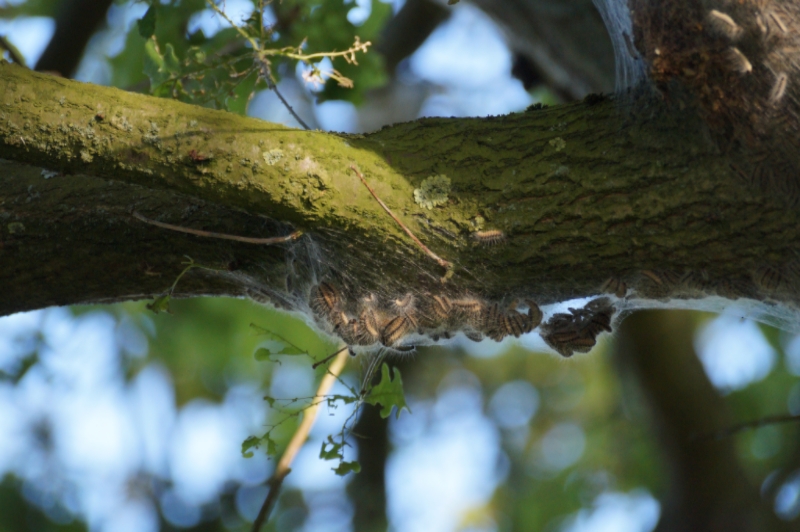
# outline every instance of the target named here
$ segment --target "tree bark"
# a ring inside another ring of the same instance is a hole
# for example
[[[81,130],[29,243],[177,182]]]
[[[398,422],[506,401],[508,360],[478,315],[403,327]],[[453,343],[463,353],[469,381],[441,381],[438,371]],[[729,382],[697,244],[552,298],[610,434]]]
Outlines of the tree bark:
[[[529,297],[541,304],[595,294],[610,276],[621,278],[641,300],[720,293],[730,298],[795,301],[797,283],[758,283],[763,267],[791,272],[800,229],[797,212],[749,187],[731,168],[731,160],[710,141],[701,122],[688,111],[668,110],[651,98],[636,101],[593,98],[576,104],[482,119],[423,119],[386,128],[366,136],[295,130],[232,114],[39,74],[6,63],[0,66],[0,157],[7,159],[2,176],[1,314],[49,305],[137,298],[169,287],[184,255],[208,265],[236,270],[226,274],[189,276],[177,289],[182,294],[240,294],[260,291],[280,305],[299,253],[321,267],[312,276],[333,275],[358,294],[376,290],[465,293],[489,299]],[[250,236],[275,236],[299,228],[310,235],[293,246],[259,247],[187,236],[146,225],[130,216],[134,210],[167,223]],[[452,276],[418,250],[357,179],[350,166],[358,167],[383,200],[433,251],[455,265]],[[434,175],[445,175],[452,181],[446,203],[429,210],[415,203],[414,191]],[[481,246],[472,238],[477,229],[503,231],[505,239],[495,246]],[[47,179],[28,164],[64,174]],[[677,283],[677,276],[688,273],[695,283]]]

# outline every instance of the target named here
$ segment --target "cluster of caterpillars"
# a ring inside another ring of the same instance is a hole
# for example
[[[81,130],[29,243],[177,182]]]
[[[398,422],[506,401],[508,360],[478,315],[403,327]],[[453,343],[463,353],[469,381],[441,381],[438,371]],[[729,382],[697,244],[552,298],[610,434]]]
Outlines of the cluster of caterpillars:
[[[780,56],[784,51],[795,52],[787,47],[790,32],[787,23],[791,16],[778,4],[762,1],[753,6],[752,15],[752,24],[753,28],[750,32],[735,21],[731,15],[723,11],[712,9],[707,14],[707,24],[709,31],[727,40],[730,44],[724,54],[730,69],[740,74],[750,74],[753,70],[753,65],[746,55],[735,44],[751,33],[769,50],[764,61],[773,78],[767,100],[771,106],[777,105],[785,95],[789,80],[788,74],[783,68],[786,64]]]
[[[615,310],[609,298],[601,297],[588,302],[582,309],[569,308],[569,313],[556,313],[541,327],[542,337],[546,343],[564,357],[570,357],[575,352],[585,353],[589,351],[595,346],[598,335],[604,331],[611,332],[611,321]]]
[[[631,3],[637,47],[643,51],[651,66],[651,74],[658,84],[677,76],[689,85],[705,89],[696,93],[702,100],[707,97],[716,102],[719,112],[727,105],[738,105],[734,100],[738,100],[730,90],[737,90],[714,76],[714,71],[721,65],[723,70],[744,76],[757,73],[770,86],[764,99],[768,105],[775,106],[783,100],[790,83],[790,74],[797,69],[797,11],[790,3],[781,3],[770,0],[743,0],[736,2],[726,2],[719,8],[706,11],[703,20],[694,19],[696,0],[677,0],[667,5],[654,3],[647,0],[636,0]],[[756,95],[750,93],[750,101]]]
[[[702,297],[713,295],[734,299],[745,297],[759,300],[768,299],[783,301],[800,301],[800,259],[796,259],[781,265],[761,265],[753,270],[750,275],[739,278],[727,278],[713,279],[706,270],[688,270],[680,274],[671,270],[642,270],[626,278],[633,283],[634,293],[630,297],[642,297],[650,299],[662,299],[674,297]],[[601,292],[615,295],[621,299],[628,295],[628,284],[621,277],[610,277],[600,288]]]
[[[385,304],[374,293],[360,299],[353,312],[348,312],[348,306],[340,291],[332,283],[322,282],[312,290],[310,305],[316,315],[331,324],[334,332],[350,345],[368,346],[378,343],[388,347],[396,346],[407,336],[415,333],[428,335],[435,340],[441,337],[449,337],[451,332],[461,330],[471,339],[479,341],[485,336],[498,342],[508,335],[518,337],[533,330],[541,323],[542,313],[537,304],[530,300],[523,301],[528,312],[521,312],[516,302],[504,308],[497,303],[488,303],[473,297],[451,298],[445,295],[428,294],[421,298],[410,293]]]
[[[455,298],[440,294],[427,294],[423,296],[408,294],[388,302],[383,302],[374,294],[361,298],[356,305],[348,305],[341,292],[330,282],[322,282],[313,288],[309,304],[316,316],[330,324],[334,333],[350,346],[370,346],[378,344],[388,347],[399,347],[407,336],[414,334],[427,335],[435,341],[442,337],[449,338],[453,332],[462,331],[470,340],[479,341],[486,337],[498,342],[508,336],[518,337],[533,330],[541,324],[543,315],[538,305],[530,299],[505,305],[467,296]],[[542,334],[546,342],[561,355],[568,357],[575,351],[586,352],[594,346],[598,335],[603,331],[611,332],[611,319],[614,309],[608,298],[598,298],[581,309],[570,309],[570,314],[557,314],[542,327]]]

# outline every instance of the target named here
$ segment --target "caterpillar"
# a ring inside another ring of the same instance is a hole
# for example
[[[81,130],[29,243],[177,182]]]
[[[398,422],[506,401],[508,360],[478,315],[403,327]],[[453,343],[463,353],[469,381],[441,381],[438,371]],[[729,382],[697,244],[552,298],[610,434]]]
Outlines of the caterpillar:
[[[506,237],[502,231],[494,229],[494,230],[479,231],[472,233],[471,238],[480,245],[495,245],[504,241]]]

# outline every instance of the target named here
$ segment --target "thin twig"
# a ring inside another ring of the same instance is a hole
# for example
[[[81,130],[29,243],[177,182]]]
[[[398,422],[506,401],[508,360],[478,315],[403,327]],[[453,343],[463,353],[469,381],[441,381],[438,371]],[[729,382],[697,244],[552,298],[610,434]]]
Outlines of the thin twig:
[[[768,425],[795,422],[800,422],[800,415],[777,415],[764,417],[754,421],[746,422],[718,431],[696,435],[691,438],[692,441],[700,441],[713,439],[718,440],[731,436],[748,429],[756,428]]]
[[[260,44],[253,37],[249,35],[226,14],[211,0],[206,0],[208,5],[220,16],[226,20],[243,38],[249,42],[255,52],[254,59],[260,64],[262,71],[261,75],[267,83],[269,89],[274,91],[278,98],[291,114],[306,131],[311,129],[298,115],[278,90],[275,82],[272,76],[269,61],[264,55],[266,52]]]
[[[279,99],[285,107],[295,119],[306,131],[311,129],[299,116],[288,102],[283,96],[278,89],[276,83],[272,80],[271,75],[268,68],[266,73],[269,77],[266,78],[269,89],[275,92]]]
[[[305,442],[314,423],[321,401],[310,406],[304,411],[303,418],[282,455],[271,478],[268,483],[270,486],[268,494],[252,527],[252,532],[259,532],[267,520],[277,500],[283,480],[291,471],[291,465],[297,453]],[[314,397],[321,397],[326,396],[338,378],[347,362],[349,355],[346,349],[342,349],[323,377]]]
[[[322,360],[317,362],[312,365],[312,369],[315,369],[321,365],[325,364],[326,363],[346,349],[350,349],[348,345],[345,345],[345,346],[335,352]]]
[[[382,201],[377,195],[367,182],[363,176],[355,166],[351,164],[350,169],[354,171],[358,177],[372,195],[382,207],[394,220],[413,240],[428,256],[434,260],[441,266],[446,269],[451,269],[452,265],[451,263],[441,258],[424,245]]]
[[[144,222],[162,228],[198,236],[230,240],[253,244],[266,245],[278,244],[295,240],[303,234],[302,231],[296,231],[287,236],[282,237],[260,238],[245,237],[188,228],[156,221],[147,218],[135,211],[131,215],[142,222]]]
[[[23,67],[27,67],[25,60],[21,55],[16,47],[14,46],[8,41],[6,36],[0,36],[0,47],[6,51],[9,55],[13,62]]]

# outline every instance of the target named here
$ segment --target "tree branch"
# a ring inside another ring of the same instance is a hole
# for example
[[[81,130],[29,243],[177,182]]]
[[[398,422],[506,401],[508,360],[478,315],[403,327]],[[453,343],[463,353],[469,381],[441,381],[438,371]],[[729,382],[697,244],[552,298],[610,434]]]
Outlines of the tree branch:
[[[795,301],[799,289],[789,276],[800,234],[797,211],[752,190],[730,167],[732,159],[712,145],[695,115],[662,108],[658,102],[630,103],[595,98],[579,104],[484,119],[424,119],[387,128],[368,135],[346,135],[296,130],[236,115],[43,75],[6,64],[0,66],[0,157],[64,173],[46,180],[39,171],[14,164],[1,176],[4,260],[0,268],[0,289],[11,295],[0,306],[5,313],[43,305],[138,297],[164,289],[147,271],[155,266],[131,268],[136,262],[156,263],[159,273],[178,268],[184,253],[199,261],[230,262],[237,270],[223,279],[200,274],[180,289],[186,294],[251,294],[253,287],[280,305],[291,305],[277,294],[286,292],[290,266],[285,249],[253,250],[130,224],[133,209],[163,223],[223,233],[273,237],[299,229],[310,235],[317,263],[330,272],[346,272],[356,296],[393,287],[420,293],[451,292],[485,298],[528,297],[541,304],[597,293],[610,276],[619,277],[642,300],[662,300],[671,295],[702,297],[711,293],[769,301]],[[454,275],[442,286],[439,266],[427,260],[351,174],[350,164],[358,165],[383,201],[439,256],[455,265]],[[416,205],[414,192],[427,177],[445,174],[452,184],[446,204],[429,210]],[[478,230],[500,229],[507,236],[501,245],[482,247],[470,237]],[[758,281],[765,266],[787,274],[777,284]],[[70,276],[73,288],[55,279]],[[84,257],[94,248],[91,269]]]

